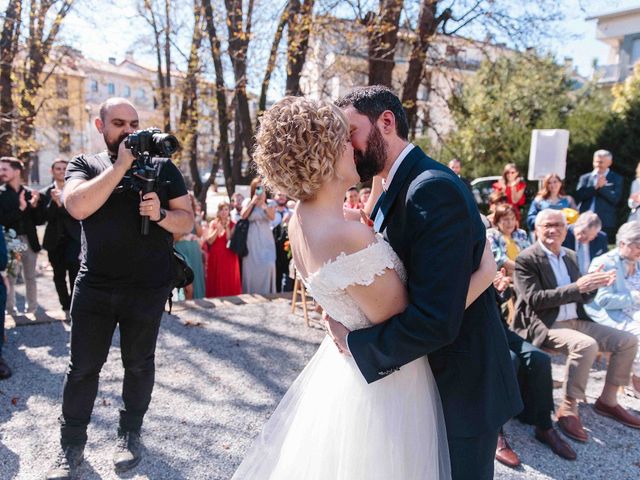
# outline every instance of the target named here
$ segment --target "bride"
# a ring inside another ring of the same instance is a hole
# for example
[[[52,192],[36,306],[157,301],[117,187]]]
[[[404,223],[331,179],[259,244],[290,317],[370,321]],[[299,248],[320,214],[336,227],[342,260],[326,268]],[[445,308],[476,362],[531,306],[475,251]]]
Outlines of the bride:
[[[327,335],[314,356],[284,396],[234,475],[233,480],[401,480],[450,479],[450,468],[445,427],[438,392],[426,357],[418,359],[376,382],[367,384],[348,352],[340,353]],[[285,97],[262,116],[254,159],[266,184],[300,200],[288,226],[294,262],[310,293],[329,315],[352,330],[379,323],[404,310],[407,302],[404,267],[391,247],[363,223],[346,220],[343,213],[343,192],[359,181],[347,121],[339,108],[330,103],[299,97]],[[481,266],[472,276],[467,299],[468,306],[491,284],[495,273],[495,264],[489,250],[485,250]]]

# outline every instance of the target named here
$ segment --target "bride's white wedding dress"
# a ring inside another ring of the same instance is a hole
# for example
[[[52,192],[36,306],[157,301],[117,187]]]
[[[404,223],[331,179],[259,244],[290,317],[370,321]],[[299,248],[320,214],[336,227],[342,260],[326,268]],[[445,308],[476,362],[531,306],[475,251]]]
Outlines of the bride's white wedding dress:
[[[438,391],[426,357],[416,360],[378,381],[368,385],[351,357],[340,354],[330,338],[326,337],[313,357],[289,389],[257,438],[233,477],[234,480],[443,480],[451,478],[445,428]],[[406,277],[405,269],[392,248],[379,235],[375,242],[366,248],[349,255],[342,254],[306,279],[308,290],[328,314],[351,330],[368,327],[370,323],[345,290],[350,284],[368,285],[387,269],[395,269],[404,282]]]

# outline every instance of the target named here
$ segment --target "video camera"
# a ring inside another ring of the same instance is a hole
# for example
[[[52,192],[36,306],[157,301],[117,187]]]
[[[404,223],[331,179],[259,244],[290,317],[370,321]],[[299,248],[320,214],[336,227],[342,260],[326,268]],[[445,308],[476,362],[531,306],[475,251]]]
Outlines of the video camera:
[[[158,163],[152,160],[159,158],[168,158],[179,149],[179,143],[176,137],[170,134],[164,133],[159,128],[151,128],[139,130],[131,134],[124,140],[126,148],[130,149],[135,159],[130,170],[125,175],[117,191],[132,191],[144,195],[158,190]],[[142,216],[141,235],[149,235],[149,216]]]

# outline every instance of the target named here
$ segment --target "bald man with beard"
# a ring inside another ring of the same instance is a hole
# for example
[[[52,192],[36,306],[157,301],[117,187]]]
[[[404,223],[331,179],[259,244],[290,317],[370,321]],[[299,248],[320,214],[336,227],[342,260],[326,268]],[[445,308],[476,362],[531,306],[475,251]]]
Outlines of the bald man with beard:
[[[87,437],[87,430],[98,389],[99,374],[108,354],[115,328],[119,326],[121,355],[124,371],[122,393],[123,407],[120,413],[114,461],[115,472],[124,472],[139,464],[142,454],[141,427],[151,399],[155,372],[154,357],[157,337],[164,306],[170,292],[173,273],[172,245],[174,233],[182,234],[191,231],[194,217],[184,181],[176,166],[169,161],[154,160],[159,171],[158,191],[142,195],[129,188],[120,188],[135,159],[123,140],[139,128],[138,112],[130,102],[122,98],[111,98],[102,104],[95,126],[104,139],[107,149],[102,153],[77,156],[68,164],[62,196],[64,206],[72,217],[82,222],[82,258],[70,310],[72,324],[70,361],[63,388],[60,446],[57,457],[46,478],[50,480],[61,480],[73,478],[82,459]],[[149,234],[143,237],[140,232],[141,216],[148,216],[150,221]]]

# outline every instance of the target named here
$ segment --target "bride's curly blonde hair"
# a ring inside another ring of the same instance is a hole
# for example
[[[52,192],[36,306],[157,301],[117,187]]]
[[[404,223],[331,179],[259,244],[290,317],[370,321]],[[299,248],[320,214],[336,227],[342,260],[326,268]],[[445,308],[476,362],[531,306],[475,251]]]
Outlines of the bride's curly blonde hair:
[[[349,125],[342,111],[335,105],[325,101],[292,96],[284,98],[271,107],[261,118],[259,131],[256,136],[256,146],[254,157],[259,173],[270,188],[286,192],[291,197],[302,200],[313,198],[324,181],[333,176],[337,159],[342,155],[349,133]]]

